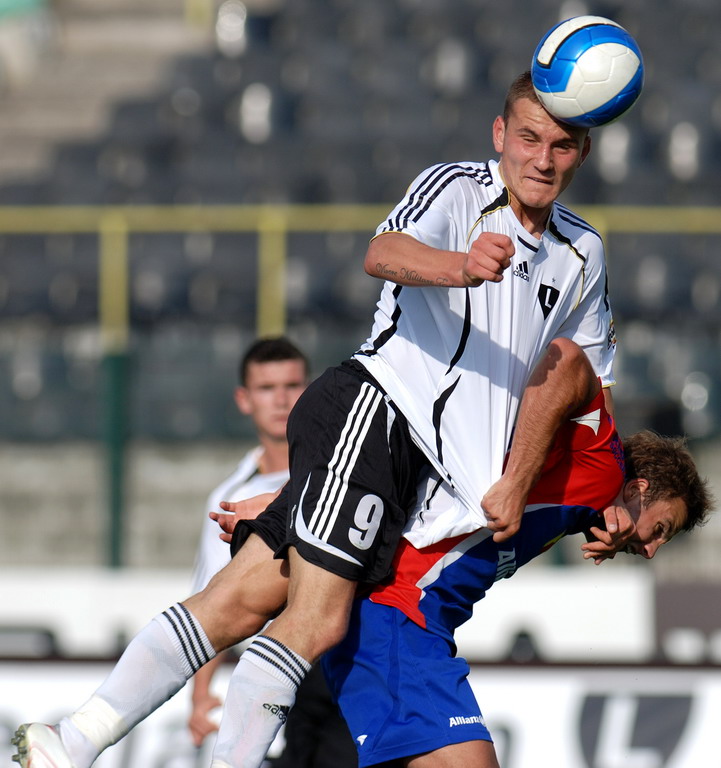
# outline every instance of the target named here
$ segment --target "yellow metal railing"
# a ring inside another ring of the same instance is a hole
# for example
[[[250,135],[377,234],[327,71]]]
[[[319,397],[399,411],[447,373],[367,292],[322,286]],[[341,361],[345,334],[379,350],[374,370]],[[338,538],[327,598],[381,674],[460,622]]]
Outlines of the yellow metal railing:
[[[287,237],[290,232],[373,231],[377,224],[390,210],[390,206],[335,206],[293,205],[289,206],[180,206],[108,207],[102,206],[0,207],[0,234],[97,234],[99,241],[99,317],[104,349],[112,353],[124,348],[128,340],[128,239],[131,234],[212,232],[217,233],[257,233],[258,271],[256,329],[259,335],[282,333],[285,329],[285,268]]]
[[[584,218],[604,236],[611,234],[721,234],[721,207],[641,206],[579,206],[572,209]]]
[[[256,259],[258,268],[256,330],[258,335],[283,333],[286,325],[286,300],[285,281],[288,238],[291,233],[332,232],[365,232],[370,236],[391,209],[392,205],[289,205],[285,206],[244,206],[50,207],[0,207],[0,235],[95,234],[98,240],[98,315],[106,370],[106,448],[108,472],[108,564],[115,567],[123,564],[123,536],[122,532],[125,436],[126,367],[129,335],[129,237],[134,234],[189,233],[255,233],[257,237]],[[605,237],[611,234],[660,234],[721,235],[721,208],[643,207],[579,207],[574,209]]]
[[[391,205],[272,205],[241,206],[222,205],[218,206],[98,206],[0,207],[0,234],[94,234],[98,235],[99,267],[99,318],[104,347],[109,353],[124,348],[128,340],[128,239],[131,234],[208,232],[217,233],[255,233],[258,238],[257,252],[258,270],[256,329],[259,334],[282,333],[285,329],[285,272],[287,240],[290,233],[364,231],[371,235],[377,225],[390,211]],[[610,234],[721,234],[721,207],[580,206],[574,209],[606,237]]]

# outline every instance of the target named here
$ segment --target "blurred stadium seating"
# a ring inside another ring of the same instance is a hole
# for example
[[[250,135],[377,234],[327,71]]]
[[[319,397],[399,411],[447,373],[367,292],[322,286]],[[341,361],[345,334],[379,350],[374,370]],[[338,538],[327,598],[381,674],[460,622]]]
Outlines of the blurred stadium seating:
[[[480,3],[475,0],[346,0],[275,2],[210,2],[212,25],[194,26],[171,0],[61,0],[53,5],[18,0],[31,33],[34,67],[0,94],[0,205],[93,205],[313,203],[393,203],[416,174],[432,162],[491,156],[490,126],[511,77],[526,67],[540,33],[565,14],[590,13],[612,17],[634,33],[646,55],[647,87],[641,102],[620,122],[595,132],[595,150],[567,200],[568,204],[721,205],[721,55],[718,48],[721,19],[712,0],[675,0],[660,14],[651,0],[632,4],[611,0]],[[253,235],[201,232],[130,235],[131,328],[130,431],[134,438],[156,440],[247,438],[226,403],[237,355],[254,333],[256,277],[254,260],[238,259],[256,248]],[[638,234],[609,235],[610,288],[619,329],[619,420],[627,432],[643,424],[709,441],[721,433],[719,234]],[[100,435],[101,351],[93,334],[97,319],[97,241],[93,235],[40,233],[0,237],[0,441],[91,440]],[[288,243],[288,331],[308,349],[317,371],[353,351],[367,334],[377,288],[359,269],[368,233],[292,234]],[[13,53],[0,33],[0,55]],[[0,16],[0,32],[17,19]]]

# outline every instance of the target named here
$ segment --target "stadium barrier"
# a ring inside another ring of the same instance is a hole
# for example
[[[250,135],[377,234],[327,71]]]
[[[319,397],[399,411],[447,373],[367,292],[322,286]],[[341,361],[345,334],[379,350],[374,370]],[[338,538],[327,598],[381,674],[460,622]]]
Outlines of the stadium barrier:
[[[83,234],[97,237],[98,279],[98,320],[105,375],[105,391],[102,396],[105,413],[105,437],[108,472],[107,504],[109,513],[108,563],[112,566],[122,565],[122,527],[123,505],[125,394],[130,329],[129,296],[129,237],[139,234],[196,233],[250,233],[256,236],[256,257],[257,270],[255,331],[259,335],[283,333],[286,328],[286,280],[289,237],[294,233],[365,233],[369,236],[388,213],[391,205],[269,205],[241,206],[66,206],[0,207],[0,236],[21,235]],[[612,235],[717,235],[721,234],[721,208],[709,207],[580,206],[574,209],[596,227],[605,240]]]

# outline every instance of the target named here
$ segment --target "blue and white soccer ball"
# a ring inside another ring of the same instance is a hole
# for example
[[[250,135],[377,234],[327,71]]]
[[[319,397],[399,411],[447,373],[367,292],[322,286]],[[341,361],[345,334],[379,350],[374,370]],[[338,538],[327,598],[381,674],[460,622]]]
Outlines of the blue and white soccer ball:
[[[563,21],[554,27],[542,38],[533,56],[531,75],[534,88],[545,109],[559,120],[575,126],[588,128],[603,125],[616,119],[632,106],[640,94],[643,86],[644,68],[640,49],[633,37],[619,25],[607,18],[595,16],[580,16]]]

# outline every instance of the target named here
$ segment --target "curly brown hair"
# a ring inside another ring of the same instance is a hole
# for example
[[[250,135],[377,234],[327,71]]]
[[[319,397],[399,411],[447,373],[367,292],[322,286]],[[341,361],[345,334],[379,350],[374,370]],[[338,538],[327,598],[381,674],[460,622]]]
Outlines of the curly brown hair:
[[[663,436],[649,430],[644,430],[623,439],[626,468],[626,481],[641,478],[647,480],[649,487],[645,494],[645,502],[650,503],[655,501],[681,498],[686,505],[687,515],[682,530],[688,531],[705,523],[714,502],[707,480],[700,477],[693,458],[684,438]]]

